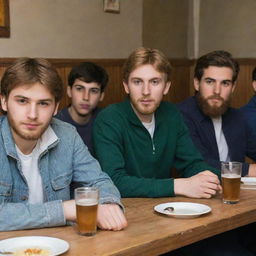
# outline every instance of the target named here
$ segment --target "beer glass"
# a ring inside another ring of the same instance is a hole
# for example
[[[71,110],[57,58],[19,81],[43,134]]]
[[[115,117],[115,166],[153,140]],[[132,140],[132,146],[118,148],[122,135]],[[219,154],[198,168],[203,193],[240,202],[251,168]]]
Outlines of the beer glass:
[[[234,204],[239,202],[240,189],[241,175],[242,167],[242,163],[238,162],[222,162],[221,165],[221,173],[223,192],[223,202],[229,204]]]
[[[96,234],[97,226],[97,213],[99,194],[98,188],[94,187],[81,187],[76,189],[75,190],[76,214],[77,218],[77,222],[78,230],[79,234],[87,236],[92,236]]]

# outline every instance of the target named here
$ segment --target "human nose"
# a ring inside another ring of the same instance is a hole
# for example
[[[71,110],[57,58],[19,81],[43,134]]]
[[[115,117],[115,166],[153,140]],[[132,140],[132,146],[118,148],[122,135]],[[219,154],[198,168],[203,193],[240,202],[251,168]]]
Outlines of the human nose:
[[[142,94],[145,95],[149,95],[150,93],[150,87],[149,83],[144,83],[142,90]]]
[[[89,100],[89,90],[84,90],[83,95],[83,99],[87,101]]]
[[[221,84],[220,83],[216,83],[214,86],[214,93],[216,94],[220,94],[221,90]]]
[[[38,116],[38,112],[36,104],[30,104],[29,106],[28,113],[28,117],[29,119],[33,119],[33,120],[37,118]]]

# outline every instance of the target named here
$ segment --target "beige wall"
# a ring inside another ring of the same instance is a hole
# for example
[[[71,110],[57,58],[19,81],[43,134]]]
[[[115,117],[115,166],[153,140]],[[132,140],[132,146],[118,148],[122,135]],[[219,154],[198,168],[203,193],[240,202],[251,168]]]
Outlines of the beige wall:
[[[200,55],[204,54],[207,52],[218,49],[222,49],[230,51],[234,56],[239,58],[256,57],[256,0],[251,0],[201,0],[200,17],[200,28],[199,51]]]
[[[169,58],[195,58],[207,52],[218,49],[229,50],[235,57],[240,58],[256,57],[256,21],[255,16],[256,0],[142,0],[120,0],[121,8],[120,14],[107,13],[103,11],[103,0],[10,0],[11,38],[0,38],[0,57],[10,57],[33,56],[53,58],[126,58],[132,50],[142,45],[161,49]]]
[[[142,45],[142,4],[143,0],[121,0],[121,10],[120,14],[107,13],[103,11],[103,0],[10,0],[11,32],[11,38],[0,38],[0,57],[12,57],[31,56],[54,58],[125,58],[135,48]]]
[[[161,50],[169,57],[180,58],[187,57],[188,53],[187,51],[188,29],[188,0],[144,0],[143,5],[143,45],[147,47],[157,48]]]

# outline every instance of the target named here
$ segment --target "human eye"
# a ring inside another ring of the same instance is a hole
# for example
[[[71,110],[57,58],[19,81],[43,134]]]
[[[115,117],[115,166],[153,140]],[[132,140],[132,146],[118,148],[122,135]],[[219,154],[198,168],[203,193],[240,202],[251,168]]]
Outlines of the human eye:
[[[143,82],[139,79],[134,79],[132,80],[133,84],[138,85],[139,85]]]
[[[211,85],[215,84],[214,83],[214,80],[212,79],[208,79],[210,78],[206,79],[205,80],[206,84]]]
[[[21,105],[23,105],[27,103],[29,101],[27,99],[23,98],[17,98],[16,101],[17,102]]]
[[[228,87],[232,85],[232,82],[229,80],[224,80],[222,83],[222,84],[224,87]]]
[[[41,101],[40,100],[39,105],[45,107],[50,105],[51,104],[47,101]]]
[[[83,87],[81,86],[75,86],[75,90],[78,91],[82,91],[83,89]]]
[[[98,94],[100,91],[100,89],[98,88],[91,88],[90,91],[92,94]]]
[[[160,82],[160,79],[153,79],[152,81],[151,79],[151,83],[153,86],[157,86]]]

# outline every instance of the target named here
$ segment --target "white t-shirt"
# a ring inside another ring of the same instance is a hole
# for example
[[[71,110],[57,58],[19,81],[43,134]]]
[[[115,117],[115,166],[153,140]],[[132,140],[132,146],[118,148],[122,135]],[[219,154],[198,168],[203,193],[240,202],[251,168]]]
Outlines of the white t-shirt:
[[[152,138],[153,138],[155,127],[155,119],[154,114],[152,117],[152,121],[150,123],[142,122],[142,123],[144,126],[148,131],[151,137]]]
[[[38,203],[42,203],[43,201],[43,196],[42,181],[41,176],[39,172],[38,165],[39,150],[38,149],[38,142],[36,146],[30,154],[26,155],[21,152],[17,146],[16,147],[17,152],[19,157],[21,161],[22,171],[23,174],[26,179],[29,190],[29,197],[28,202],[32,204]]]
[[[225,161],[223,162],[230,161],[229,152],[228,146],[224,135],[222,129],[222,117],[218,117],[220,118],[212,118],[212,120],[214,127],[216,140],[218,148],[220,161]]]
[[[46,150],[49,145],[50,145],[58,139],[56,135],[50,126],[49,126],[38,141],[35,147],[31,153],[27,155],[23,154],[15,144],[17,152],[17,153],[20,159],[22,168],[22,172],[27,182],[27,183],[29,190],[29,197],[28,202],[31,204],[42,203],[43,201],[43,188],[41,175],[39,171],[38,165],[38,161],[40,154]]]

